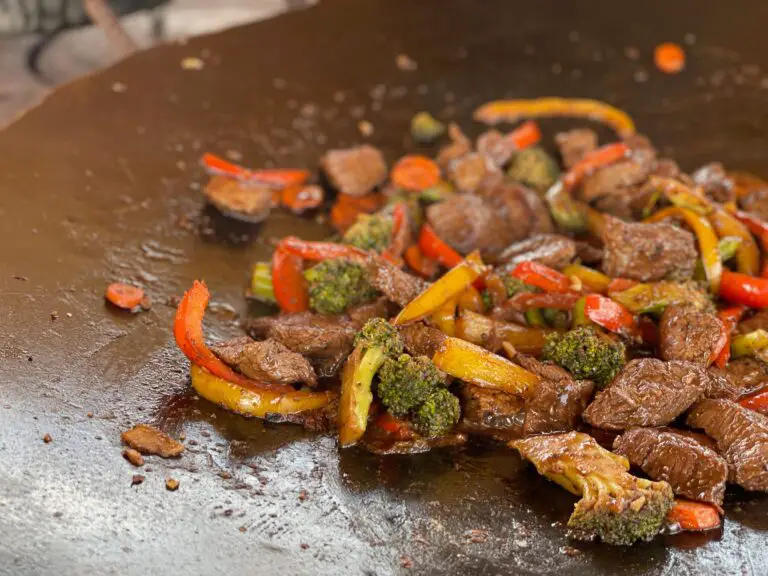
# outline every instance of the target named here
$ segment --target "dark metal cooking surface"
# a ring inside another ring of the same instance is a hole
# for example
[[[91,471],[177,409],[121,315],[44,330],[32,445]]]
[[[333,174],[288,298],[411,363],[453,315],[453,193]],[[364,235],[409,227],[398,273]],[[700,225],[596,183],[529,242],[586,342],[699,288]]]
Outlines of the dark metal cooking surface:
[[[683,2],[608,3],[339,0],[264,23],[140,54],[106,72],[65,87],[0,135],[2,378],[0,382],[0,574],[322,574],[463,573],[764,574],[768,559],[768,503],[762,496],[731,495],[722,538],[675,538],[627,549],[569,543],[563,525],[574,499],[533,473],[510,451],[481,445],[419,456],[379,458],[354,449],[339,453],[332,439],[229,415],[190,394],[186,363],[171,342],[172,308],[162,303],[200,277],[207,279],[218,307],[207,322],[211,337],[238,333],[227,307],[246,311],[241,294],[248,265],[270,253],[265,240],[289,231],[316,238],[326,233],[320,225],[277,214],[250,243],[247,229],[226,229],[225,238],[198,235],[201,173],[195,162],[202,151],[239,151],[249,165],[314,166],[324,149],[360,141],[356,125],[362,117],[376,126],[371,142],[384,147],[390,159],[402,150],[411,113],[422,108],[469,123],[469,110],[482,101],[500,96],[579,95],[606,98],[628,110],[655,142],[689,169],[710,158],[764,173],[768,54],[763,47],[768,4],[752,1],[749,13],[709,0],[685,13]],[[121,456],[119,432],[137,422],[151,422],[186,440],[187,450],[177,462],[149,458],[144,469],[133,469]],[[131,317],[104,307],[103,287],[114,279],[143,283],[155,302],[152,311]],[[688,33],[689,68],[680,76],[662,76],[649,63],[653,44],[670,39],[682,42]],[[419,63],[418,72],[399,71],[394,58],[402,51]],[[190,55],[205,60],[203,71],[182,70],[179,62]],[[163,479],[170,476],[182,481],[178,492],[166,492]],[[147,476],[142,485],[130,487],[135,472]]]

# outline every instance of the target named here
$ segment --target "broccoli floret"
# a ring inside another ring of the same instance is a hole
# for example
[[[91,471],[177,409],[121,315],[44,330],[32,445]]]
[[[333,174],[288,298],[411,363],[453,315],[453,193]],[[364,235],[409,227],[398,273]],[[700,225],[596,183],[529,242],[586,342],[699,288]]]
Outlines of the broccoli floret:
[[[376,214],[372,215],[364,214],[360,214],[357,218],[356,222],[347,230],[343,236],[343,243],[354,246],[366,251],[371,250],[381,254],[390,244],[393,226],[392,218],[383,214]]]
[[[439,388],[430,393],[426,399],[412,414],[411,420],[415,429],[422,435],[428,438],[437,437],[447,432],[458,422],[460,415],[460,406],[458,398],[444,388]]]
[[[667,514],[675,501],[671,487],[665,482],[654,482],[628,474],[629,464],[627,460],[603,448],[589,435],[577,432],[570,432],[565,434],[537,436],[511,442],[510,446],[515,448],[536,466],[539,473],[582,498],[576,505],[568,523],[570,536],[582,540],[592,540],[598,537],[604,542],[617,545],[629,545],[637,541],[651,540],[662,528]]]
[[[552,361],[570,372],[575,378],[593,380],[598,387],[603,388],[614,378],[626,362],[624,345],[619,341],[613,339],[590,326],[581,326],[564,333],[554,333],[548,336],[543,349],[543,359]]]
[[[552,186],[559,176],[559,171],[556,161],[545,151],[539,147],[531,147],[518,152],[513,156],[507,173],[510,178],[543,194]]]
[[[419,112],[412,117],[411,122],[411,135],[417,142],[427,144],[433,143],[444,133],[446,129],[445,125],[436,119],[428,112]]]
[[[426,400],[430,393],[444,385],[445,381],[427,356],[413,357],[407,354],[403,354],[395,358],[386,360],[379,372],[378,397],[391,414],[398,417],[403,417]]]
[[[349,307],[374,300],[379,294],[369,282],[364,268],[356,263],[340,259],[332,259],[324,261],[305,271],[304,275],[308,283],[310,307],[320,313],[325,314],[337,315],[342,313]]]
[[[535,292],[539,290],[536,287],[526,284],[521,280],[508,274],[502,275],[502,280],[506,289],[508,299],[520,293],[529,292]]]

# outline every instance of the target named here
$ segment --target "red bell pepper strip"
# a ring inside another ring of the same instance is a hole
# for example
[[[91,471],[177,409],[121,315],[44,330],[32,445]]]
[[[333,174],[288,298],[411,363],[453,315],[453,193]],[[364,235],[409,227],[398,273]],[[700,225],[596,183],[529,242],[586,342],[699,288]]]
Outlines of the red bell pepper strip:
[[[423,254],[429,258],[437,261],[445,267],[452,268],[460,263],[464,259],[460,254],[441,239],[434,231],[430,225],[426,223],[422,225],[418,241],[418,244]]]
[[[388,412],[384,412],[376,418],[375,423],[376,426],[391,435],[398,440],[406,440],[413,437],[413,432],[408,423],[395,417]]]
[[[731,335],[733,330],[743,314],[745,310],[745,306],[736,306],[723,309],[718,311],[717,315],[722,324],[722,329],[721,336],[714,351],[714,360],[710,360],[710,362],[714,361],[715,365],[720,368],[724,368],[730,358],[731,350]]]
[[[284,312],[294,313],[308,310],[309,304],[307,284],[303,274],[303,263],[300,257],[285,250],[282,246],[278,246],[273,255],[272,262],[272,275],[273,289],[277,303]]]
[[[596,170],[607,165],[614,163],[626,157],[630,151],[629,146],[623,142],[619,142],[603,146],[589,153],[563,176],[563,182],[567,190],[571,190],[580,184],[585,177],[591,174]]]
[[[529,120],[524,123],[506,135],[505,139],[513,142],[517,150],[522,150],[538,143],[541,139],[541,133],[536,122]]]
[[[571,310],[576,303],[583,295],[573,292],[567,293],[520,293],[511,298],[508,302],[513,307],[522,311],[537,308],[550,308],[562,310]]]
[[[272,187],[280,188],[304,184],[309,178],[311,174],[308,170],[292,169],[259,170],[253,171],[223,159],[211,153],[205,153],[201,159],[201,163],[207,170],[242,180],[250,181]]]
[[[739,400],[739,404],[748,409],[753,410],[768,415],[768,387]]]
[[[173,329],[176,343],[188,359],[193,363],[203,367],[215,376],[257,393],[267,391],[295,392],[293,387],[281,384],[262,382],[251,379],[233,370],[217,357],[205,344],[203,334],[202,323],[204,315],[210,296],[209,292],[204,282],[195,281],[192,286],[184,295],[177,309]]]
[[[688,531],[704,531],[719,528],[721,521],[718,507],[712,504],[676,498],[673,506],[667,516],[668,522],[678,525],[680,529]]]
[[[584,312],[587,318],[596,324],[612,332],[624,334],[632,334],[637,332],[637,324],[633,315],[622,305],[614,301],[607,297],[596,294],[590,294],[585,297]]]
[[[768,307],[768,279],[764,278],[758,278],[724,269],[722,275],[719,293],[721,297],[730,302],[754,308],[764,308]]]
[[[341,258],[345,258],[357,260],[367,258],[368,254],[365,251],[353,246],[338,243],[303,240],[293,236],[289,236],[281,240],[277,247],[289,254],[297,256],[305,260],[320,261],[328,259]]]
[[[405,202],[398,202],[394,207],[392,213],[392,222],[393,222],[389,245],[382,254],[383,258],[397,265],[402,265],[402,255],[406,248],[406,244],[410,239],[410,235],[404,227],[409,226],[408,217],[408,210]]]
[[[659,330],[657,325],[648,316],[640,316],[637,322],[638,324],[638,331],[643,342],[652,346],[657,346],[659,342]]]
[[[764,278],[768,278],[768,260],[763,263],[761,271],[761,277]]]
[[[768,251],[768,225],[760,219],[748,213],[732,208],[731,213],[750,230],[751,233],[757,237],[760,242],[763,251]]]
[[[531,261],[518,263],[510,274],[526,284],[538,287],[546,292],[563,293],[571,291],[571,283],[567,276],[545,265]]]
[[[418,245],[413,244],[405,250],[404,257],[407,265],[416,273],[425,278],[431,278],[438,272],[438,264],[436,261],[426,257],[422,252]]]
[[[622,278],[614,278],[608,286],[607,293],[620,292],[631,288],[638,284],[638,282],[634,280]]]

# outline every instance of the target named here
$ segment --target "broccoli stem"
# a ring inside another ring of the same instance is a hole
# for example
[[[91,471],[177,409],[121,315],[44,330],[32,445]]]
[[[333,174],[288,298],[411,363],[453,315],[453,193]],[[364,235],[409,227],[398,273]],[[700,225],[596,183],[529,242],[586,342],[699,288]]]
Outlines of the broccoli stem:
[[[253,266],[251,277],[249,296],[260,301],[275,304],[276,300],[273,288],[271,264],[264,262],[260,262]]]
[[[340,418],[340,430],[339,434],[340,444],[344,447],[352,445],[360,439],[366,430],[369,410],[373,399],[371,387],[373,378],[388,356],[381,347],[372,347],[363,351],[358,347],[349,358],[343,372],[341,388]]]

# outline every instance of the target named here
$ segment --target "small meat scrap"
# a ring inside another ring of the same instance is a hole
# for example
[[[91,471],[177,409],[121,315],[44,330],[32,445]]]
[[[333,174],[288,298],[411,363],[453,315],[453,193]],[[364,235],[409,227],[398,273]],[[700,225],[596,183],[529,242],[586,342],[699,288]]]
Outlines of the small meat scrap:
[[[488,539],[489,534],[486,530],[476,529],[471,529],[464,532],[464,537],[472,543],[485,543]]]
[[[178,457],[184,451],[184,445],[175,440],[163,432],[150,425],[144,424],[138,424],[131,429],[122,433],[121,438],[124,443],[143,454],[151,454],[158,455],[164,458]]]
[[[604,255],[602,265],[603,272],[611,277],[621,277],[645,282],[661,280],[683,280],[691,278],[695,268],[697,253],[693,235],[687,231],[669,224],[659,223],[650,224],[642,223],[628,223],[606,215],[603,237],[604,247]]]
[[[406,351],[413,356],[426,356],[431,358],[443,344],[447,336],[440,330],[422,323],[415,323],[409,325],[403,326],[399,329]]]
[[[705,165],[696,170],[692,175],[695,184],[701,187],[705,195],[717,202],[723,203],[735,200],[735,182],[728,176],[722,163],[714,162]]]
[[[211,178],[204,190],[207,200],[225,215],[242,218],[256,222],[266,219],[271,211],[273,191],[266,187],[252,184],[245,181],[221,175],[216,175]]]
[[[140,474],[136,474],[132,476],[131,485],[132,486],[134,486],[139,485],[143,483],[145,479],[145,476]]]
[[[406,54],[402,53],[397,55],[396,60],[395,60],[397,68],[403,71],[414,71],[418,69],[418,63]]]
[[[367,272],[369,281],[374,288],[379,291],[390,301],[402,307],[406,305],[428,287],[429,283],[404,271],[382,258],[373,256],[366,261],[365,268]]]
[[[166,478],[165,485],[167,490],[170,491],[176,491],[179,487],[180,483],[178,480],[168,477],[170,478]]]
[[[362,145],[354,148],[329,150],[321,159],[321,167],[332,186],[342,193],[352,196],[362,196],[369,193],[387,178],[387,166],[381,151],[369,145]]]
[[[533,261],[559,270],[571,263],[577,254],[576,242],[567,237],[555,234],[540,234],[510,245],[500,254],[498,260],[505,263],[501,271],[511,271],[517,264],[527,261]]]
[[[125,459],[133,465],[137,467],[143,466],[145,462],[143,456],[136,450],[131,448],[123,449],[122,455]]]
[[[284,384],[303,383],[312,387],[317,386],[317,378],[309,361],[299,354],[290,350],[278,341],[270,339],[262,341],[255,341],[246,336],[243,336],[212,346],[213,352],[224,362],[247,376],[256,380],[280,383]]]
[[[454,184],[459,192],[466,193],[472,193],[478,190],[481,186],[492,178],[500,178],[500,173],[498,168],[490,158],[478,153],[470,153],[452,161],[448,168],[448,177]]]
[[[722,323],[715,315],[708,312],[698,311],[691,307],[673,305],[665,308],[659,326],[659,345],[661,358],[665,360],[679,360],[688,361],[705,367],[711,363],[720,351],[718,347],[721,337]]]
[[[555,137],[555,141],[560,153],[564,165],[568,170],[580,161],[589,153],[595,150],[598,145],[598,138],[596,133],[589,129],[575,129],[567,132],[558,133]]]
[[[736,391],[738,395],[747,395],[763,388],[768,387],[768,364],[756,358],[750,357],[744,357],[731,360],[726,366],[725,370],[728,380]]]
[[[517,146],[513,140],[506,138],[502,133],[494,129],[484,132],[477,138],[476,145],[478,152],[482,155],[490,159],[496,166],[500,168],[507,164],[517,150]]]
[[[51,443],[53,439],[50,434],[46,433],[43,437],[43,442],[47,444]]]

